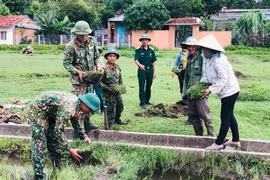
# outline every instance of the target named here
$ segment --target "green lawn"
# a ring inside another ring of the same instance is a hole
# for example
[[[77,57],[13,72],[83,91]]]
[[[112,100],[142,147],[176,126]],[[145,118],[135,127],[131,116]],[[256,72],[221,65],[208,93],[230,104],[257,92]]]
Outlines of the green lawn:
[[[58,90],[70,92],[71,88],[69,80],[69,74],[62,66],[63,54],[56,55],[48,54],[37,54],[33,56],[22,55],[18,53],[10,53],[1,51],[0,65],[0,71],[0,104],[11,103],[11,98],[15,98],[21,100],[33,100],[36,96],[45,91],[52,90]],[[270,96],[269,92],[270,86],[270,75],[269,71],[270,65],[270,55],[231,55],[231,52],[228,56],[233,66],[234,70],[241,72],[243,76],[238,78],[241,88],[241,93],[245,92],[244,99],[249,99],[249,101],[237,101],[235,109],[235,114],[238,121],[241,138],[248,139],[270,140]],[[157,117],[148,118],[138,117],[133,114],[145,111],[140,109],[138,96],[137,67],[133,61],[133,50],[119,50],[121,56],[117,63],[121,66],[123,79],[124,83],[127,88],[127,93],[123,95],[123,99],[125,108],[122,115],[122,121],[131,120],[127,126],[113,125],[112,129],[126,131],[174,134],[195,135],[192,126],[184,127],[180,125],[185,122],[188,117],[180,116],[176,119]],[[155,103],[162,103],[171,105],[180,100],[178,78],[171,78],[171,71],[177,50],[160,50],[156,52],[158,58],[157,65],[157,77],[152,86],[152,96],[151,101]],[[209,99],[210,114],[214,123],[215,132],[217,135],[220,124],[219,112],[220,114],[220,100],[217,96],[212,94]],[[103,117],[96,113],[91,119],[92,122],[98,125],[103,129]],[[261,98],[259,100],[251,101],[257,98]],[[228,137],[232,136],[229,132]]]

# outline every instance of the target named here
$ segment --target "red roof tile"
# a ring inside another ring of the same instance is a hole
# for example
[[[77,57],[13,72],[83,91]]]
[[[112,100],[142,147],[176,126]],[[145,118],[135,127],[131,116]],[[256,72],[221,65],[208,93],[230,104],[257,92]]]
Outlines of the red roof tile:
[[[15,16],[0,16],[0,27],[5,28],[11,27],[11,26],[19,20],[23,18],[25,16],[19,15]]]
[[[191,24],[189,25],[196,24],[205,24],[198,18],[171,18],[170,20],[165,23],[168,25],[184,25]]]

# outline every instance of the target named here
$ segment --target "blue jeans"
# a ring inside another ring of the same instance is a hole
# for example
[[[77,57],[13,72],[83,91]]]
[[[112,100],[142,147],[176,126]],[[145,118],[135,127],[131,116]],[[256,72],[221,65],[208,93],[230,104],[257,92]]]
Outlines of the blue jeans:
[[[100,108],[102,114],[104,111],[104,103],[102,97],[101,90],[99,85],[93,85],[93,87],[94,91],[100,100]]]

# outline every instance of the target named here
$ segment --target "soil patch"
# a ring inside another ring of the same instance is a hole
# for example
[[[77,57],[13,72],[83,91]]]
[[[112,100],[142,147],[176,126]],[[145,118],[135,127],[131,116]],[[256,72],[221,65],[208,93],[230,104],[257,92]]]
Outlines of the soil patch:
[[[170,106],[166,104],[166,105],[160,103],[156,105],[155,105],[150,108],[145,112],[143,112],[135,113],[135,116],[144,117],[152,117],[157,116],[161,117],[178,118],[180,114],[181,115],[187,116],[188,114],[188,110],[186,106],[179,104],[181,103],[177,103],[175,104]]]
[[[238,78],[244,78],[242,79],[249,78],[247,77],[249,76],[245,75],[239,71],[234,71],[235,76]]]

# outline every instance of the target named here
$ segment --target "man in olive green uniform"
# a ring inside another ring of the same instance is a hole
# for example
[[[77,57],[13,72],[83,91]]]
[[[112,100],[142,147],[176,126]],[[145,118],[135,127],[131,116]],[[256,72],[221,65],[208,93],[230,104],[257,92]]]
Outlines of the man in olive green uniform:
[[[32,139],[32,152],[31,157],[35,175],[35,180],[39,179],[43,179],[45,175],[43,172],[44,166],[44,155],[46,146],[54,167],[61,167],[61,157],[64,151],[69,151],[73,157],[78,161],[83,158],[78,154],[79,149],[74,149],[70,148],[64,133],[64,129],[70,119],[75,132],[76,131],[79,134],[81,139],[88,143],[91,141],[85,133],[82,123],[82,119],[79,119],[79,114],[90,114],[99,109],[100,102],[97,96],[93,94],[89,93],[78,97],[75,95],[63,92],[57,91],[48,91],[35,98],[35,100],[29,104],[28,109],[28,118],[31,123]]]
[[[123,82],[121,73],[121,69],[119,65],[114,62],[120,57],[118,56],[120,56],[115,49],[109,49],[104,56],[105,59],[107,59],[107,63],[105,65],[104,69],[104,73],[101,80],[101,84],[102,94],[104,98],[106,106],[107,106],[107,114],[108,126],[107,128],[105,123],[105,129],[108,130],[110,129],[113,123],[122,124],[120,125],[125,125],[128,123],[126,122],[121,121],[120,117],[122,112],[124,108],[122,97],[120,93],[115,91],[114,85],[123,85]]]
[[[142,45],[135,50],[135,55],[134,60],[135,62],[138,67],[137,75],[139,84],[139,93],[140,105],[142,109],[146,109],[146,105],[151,105],[152,103],[150,102],[151,94],[151,88],[153,80],[154,79],[156,78],[156,68],[155,61],[157,60],[155,54],[154,49],[149,46],[148,44],[151,40],[151,39],[148,34],[142,34],[139,40],[142,42]]]
[[[93,31],[90,28],[88,23],[84,21],[78,21],[75,26],[71,31],[77,37],[67,44],[65,48],[63,64],[65,68],[70,74],[70,79],[72,86],[72,93],[76,95],[82,95],[93,91],[93,86],[88,84],[83,81],[83,74],[88,71],[96,71],[97,60],[100,55],[98,49],[97,43],[95,38],[88,35]],[[86,133],[93,129],[99,128],[97,126],[90,123],[89,115],[83,115],[84,122],[84,126]],[[76,138],[79,136],[75,133],[74,137]]]
[[[197,40],[193,37],[188,37],[185,42],[182,43],[187,46],[189,53],[187,60],[187,64],[184,79],[183,91],[182,95],[183,95],[182,99],[187,99],[186,96],[186,91],[193,85],[194,85],[198,82],[199,82],[203,74],[203,58],[197,48]],[[214,136],[214,131],[211,118],[209,114],[208,103],[208,99],[207,97],[202,99],[197,100],[193,100],[189,99],[188,102],[188,114],[189,118],[191,121],[196,135],[199,136],[203,136],[203,126],[202,121],[203,119],[207,130],[207,135],[210,136]]]

